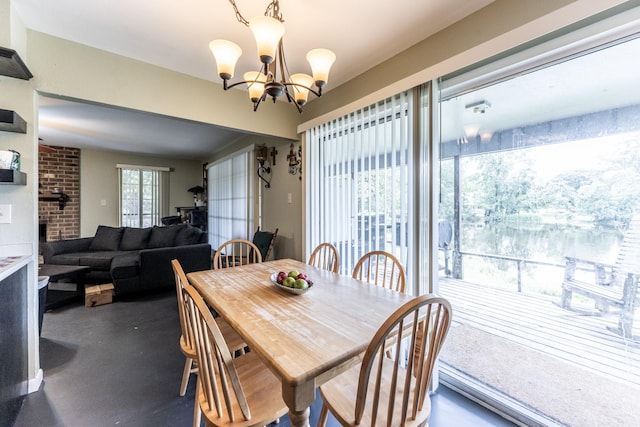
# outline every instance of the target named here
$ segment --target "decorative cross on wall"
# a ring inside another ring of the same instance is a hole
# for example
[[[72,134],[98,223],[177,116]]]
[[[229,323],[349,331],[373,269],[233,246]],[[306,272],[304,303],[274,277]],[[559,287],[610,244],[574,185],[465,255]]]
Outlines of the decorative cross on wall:
[[[290,153],[287,155],[287,159],[289,163],[290,168],[298,165],[298,160],[295,152],[294,151],[293,144],[291,144],[290,149]],[[295,174],[295,170],[294,172],[290,172],[290,173]]]

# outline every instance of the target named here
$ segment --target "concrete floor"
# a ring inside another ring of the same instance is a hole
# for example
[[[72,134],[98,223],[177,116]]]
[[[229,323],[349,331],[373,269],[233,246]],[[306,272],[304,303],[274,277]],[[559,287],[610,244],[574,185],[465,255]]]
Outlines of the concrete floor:
[[[178,393],[184,360],[177,343],[180,335],[175,294],[171,291],[132,299],[118,300],[111,304],[90,308],[86,308],[79,302],[45,313],[41,340],[41,364],[44,371],[44,381],[40,390],[27,396],[14,427],[98,427],[105,426],[158,427],[191,426],[195,387],[195,380],[190,381],[186,396],[180,397]],[[430,427],[493,426],[512,426],[512,424],[450,390],[442,387],[432,398],[433,406]],[[315,427],[322,402],[319,397],[311,408],[311,425]],[[278,426],[289,427],[288,417],[284,417]],[[330,418],[328,427],[337,427],[337,422]]]

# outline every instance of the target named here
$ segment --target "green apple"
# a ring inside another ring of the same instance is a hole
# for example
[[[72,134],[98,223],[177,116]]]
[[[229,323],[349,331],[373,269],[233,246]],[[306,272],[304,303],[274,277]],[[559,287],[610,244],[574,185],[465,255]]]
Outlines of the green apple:
[[[288,287],[293,288],[295,284],[296,281],[297,280],[292,277],[288,277],[283,280],[282,285]]]
[[[300,289],[307,289],[309,286],[307,281],[303,279],[296,279],[294,285],[295,288]]]
[[[299,274],[299,272],[294,270],[288,273],[288,276],[293,278],[295,279]]]

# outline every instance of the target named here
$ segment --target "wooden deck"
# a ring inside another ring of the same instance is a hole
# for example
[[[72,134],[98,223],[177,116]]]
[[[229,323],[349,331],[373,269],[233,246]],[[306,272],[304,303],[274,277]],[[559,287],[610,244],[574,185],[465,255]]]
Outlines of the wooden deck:
[[[462,323],[555,357],[566,362],[615,378],[631,386],[640,388],[640,340],[625,339],[607,328],[617,328],[618,310],[613,310],[605,316],[595,316],[563,309],[558,305],[560,298],[555,298],[509,291],[449,278],[440,278],[439,294],[451,301],[454,312],[453,319],[454,323]],[[636,321],[634,327],[634,336],[640,337],[640,318],[636,312]]]

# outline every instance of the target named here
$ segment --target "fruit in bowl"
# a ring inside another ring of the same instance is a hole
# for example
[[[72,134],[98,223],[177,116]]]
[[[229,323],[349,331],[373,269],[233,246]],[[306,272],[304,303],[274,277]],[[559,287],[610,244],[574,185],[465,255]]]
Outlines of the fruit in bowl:
[[[300,291],[304,291],[310,288],[313,284],[313,283],[306,274],[293,270],[288,272],[280,271],[271,275],[271,280],[275,282],[280,285],[293,290]]]
[[[277,275],[277,283],[279,284],[283,284],[284,278],[285,280],[288,276],[288,274],[283,271],[279,271]]]
[[[294,288],[299,289],[307,289],[309,286],[308,282],[305,279],[299,278],[294,280]]]

